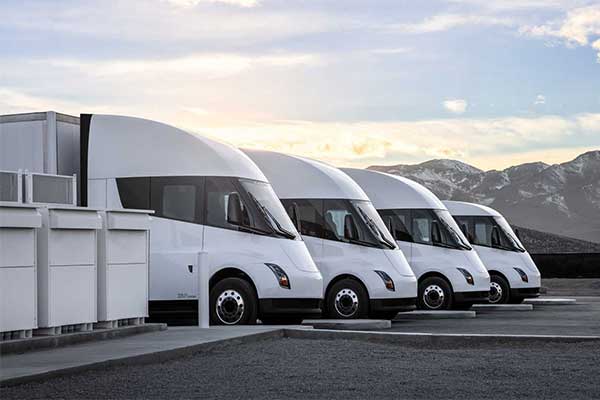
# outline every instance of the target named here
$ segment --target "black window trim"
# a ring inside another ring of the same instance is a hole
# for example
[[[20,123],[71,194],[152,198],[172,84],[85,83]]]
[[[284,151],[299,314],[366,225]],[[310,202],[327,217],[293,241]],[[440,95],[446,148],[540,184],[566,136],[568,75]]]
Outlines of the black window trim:
[[[362,199],[333,198],[332,198],[282,198],[281,201],[287,213],[288,211],[288,206],[295,201],[305,201],[320,202],[320,228],[321,235],[319,236],[301,234],[301,236],[314,237],[322,240],[326,240],[338,243],[342,243],[355,245],[372,248],[383,249],[389,249],[373,237],[373,243],[368,245],[359,243],[354,243],[342,240],[333,239],[325,237],[325,230],[326,230],[324,217],[325,211],[325,201],[342,201],[351,203],[353,201],[361,201]],[[375,236],[368,227],[366,228],[370,235]]]

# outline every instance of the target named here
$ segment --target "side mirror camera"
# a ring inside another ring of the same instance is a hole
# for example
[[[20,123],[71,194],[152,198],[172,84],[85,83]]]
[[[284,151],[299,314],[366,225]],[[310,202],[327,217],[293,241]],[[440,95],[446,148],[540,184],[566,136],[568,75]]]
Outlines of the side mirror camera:
[[[344,222],[344,238],[348,240],[358,240],[358,232],[353,216],[349,214],[345,215]]]
[[[441,241],[441,234],[439,224],[437,221],[433,221],[431,225],[431,234],[432,242],[435,243],[440,243]]]
[[[227,223],[234,225],[242,225],[242,209],[239,194],[235,193],[231,193],[228,197],[227,212]]]
[[[495,225],[492,229],[491,234],[491,242],[492,246],[499,246],[500,244],[500,240],[499,231],[497,227]]]

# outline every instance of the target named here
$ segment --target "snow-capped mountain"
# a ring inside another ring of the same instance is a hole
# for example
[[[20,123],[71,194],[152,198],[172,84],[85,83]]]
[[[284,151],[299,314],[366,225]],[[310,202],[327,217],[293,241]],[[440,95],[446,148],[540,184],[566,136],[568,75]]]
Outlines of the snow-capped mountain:
[[[414,180],[426,186],[442,199],[470,201],[488,205],[500,211],[512,223],[529,228],[590,241],[600,242],[600,150],[584,153],[571,161],[560,164],[549,165],[541,162],[523,164],[507,168],[501,171],[496,170],[484,171],[459,161],[451,160],[432,160],[416,165],[370,166],[369,169],[403,176]]]

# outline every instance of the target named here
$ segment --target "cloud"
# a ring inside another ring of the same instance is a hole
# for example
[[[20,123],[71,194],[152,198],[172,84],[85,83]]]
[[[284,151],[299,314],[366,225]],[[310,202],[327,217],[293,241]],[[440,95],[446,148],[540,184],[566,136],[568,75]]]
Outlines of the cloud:
[[[546,103],[546,101],[545,96],[544,96],[540,94],[536,96],[536,99],[535,99],[533,104],[536,105],[542,105]]]
[[[568,46],[590,46],[598,51],[598,56],[600,60],[600,45],[597,40],[590,44],[594,37],[600,36],[600,4],[577,8],[569,11],[563,19],[551,21],[540,25],[526,25],[520,28],[520,33],[526,35],[533,37],[544,38],[565,43]]]
[[[509,26],[514,25],[514,21],[509,18],[490,15],[449,14],[440,14],[426,18],[420,22],[412,23],[404,23],[389,25],[386,28],[393,31],[414,34],[429,33],[445,31],[455,28],[468,25],[478,25],[482,26],[497,25]]]
[[[382,48],[369,50],[372,54],[383,55],[390,55],[407,53],[411,51],[412,51],[412,49],[407,47],[402,47],[398,48]]]
[[[526,118],[514,117],[479,119],[444,119],[417,121],[371,122],[346,123],[342,122],[274,121],[241,121],[233,122],[224,120],[212,123],[206,121],[180,120],[184,127],[242,147],[273,150],[316,158],[338,165],[363,167],[373,164],[392,164],[404,162],[418,162],[433,158],[453,158],[475,163],[483,168],[497,168],[510,165],[512,158],[524,159],[520,155],[531,151],[541,155],[545,149],[557,155],[563,151],[567,152],[574,146],[570,145],[573,137],[577,138],[578,148],[600,147],[600,114],[578,114],[570,117],[548,116]]]
[[[253,55],[217,53],[200,53],[181,57],[158,59],[129,59],[95,60],[62,59],[58,58],[35,60],[31,62],[40,66],[47,66],[68,71],[68,70],[83,71],[90,75],[102,77],[127,76],[134,80],[139,79],[143,76],[166,76],[178,74],[191,75],[204,79],[210,79],[231,76],[252,68],[267,67],[276,67],[281,68],[299,66],[314,66],[323,62],[322,58],[313,54],[275,54]]]
[[[259,4],[259,0],[164,0],[178,7],[191,8],[196,6],[201,3],[221,3],[225,4],[238,6],[243,7],[254,7]]]
[[[516,162],[566,160],[577,152],[600,147],[600,113],[584,113],[565,117],[553,115],[533,117],[473,118],[432,119],[417,121],[363,122],[312,122],[308,121],[244,118],[237,113],[208,109],[192,101],[178,103],[171,99],[153,107],[126,100],[119,102],[113,97],[108,104],[90,102],[86,104],[62,100],[57,97],[39,97],[26,93],[0,87],[0,114],[52,110],[77,115],[82,112],[132,115],[160,121],[242,147],[280,151],[323,160],[337,165],[363,167],[374,164],[392,164],[422,161],[433,158],[453,158],[472,163],[482,168],[501,168]],[[547,154],[552,154],[552,158],[544,158]]]
[[[448,99],[450,100],[446,100],[442,103],[445,109],[455,114],[462,114],[466,111],[468,106],[468,102],[466,100],[462,99]]]

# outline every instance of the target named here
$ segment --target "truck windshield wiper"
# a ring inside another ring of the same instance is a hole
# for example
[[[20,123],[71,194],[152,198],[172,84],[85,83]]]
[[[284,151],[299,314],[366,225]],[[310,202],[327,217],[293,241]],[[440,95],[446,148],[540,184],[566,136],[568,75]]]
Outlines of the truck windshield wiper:
[[[450,245],[442,242],[433,242],[434,247],[435,246],[447,248],[453,249],[457,249],[457,246]]]
[[[271,232],[267,231],[257,228],[246,225],[239,225],[238,228],[239,231],[254,233],[262,235],[271,236]]]
[[[381,248],[376,244],[371,242],[365,241],[358,239],[350,239],[349,238],[348,243],[362,245],[370,247],[372,247]]]
[[[297,235],[283,228],[277,220],[267,208],[259,202],[256,198],[252,193],[248,192],[248,195],[259,209],[265,218],[266,219],[272,221],[276,226],[271,223],[269,223],[270,226],[276,234],[278,234],[289,239],[295,239]]]
[[[361,208],[357,206],[357,208],[361,214],[363,218],[372,231],[378,236],[378,241],[382,244],[391,249],[395,249],[396,248],[395,244],[391,243],[384,235],[376,224]]]

